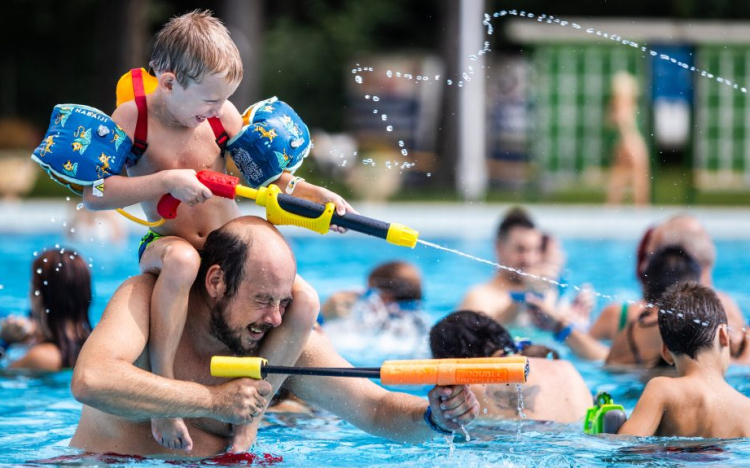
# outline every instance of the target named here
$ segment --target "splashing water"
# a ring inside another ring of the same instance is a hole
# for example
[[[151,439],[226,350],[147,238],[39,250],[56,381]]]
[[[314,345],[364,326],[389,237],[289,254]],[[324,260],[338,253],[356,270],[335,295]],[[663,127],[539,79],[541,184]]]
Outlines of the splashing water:
[[[586,288],[577,285],[566,283],[562,283],[557,280],[537,275],[520,270],[498,263],[468,254],[464,252],[419,239],[417,239],[417,243],[439,250],[445,251],[482,263],[493,266],[495,268],[511,272],[522,277],[532,278],[563,289],[571,288],[579,293]],[[613,295],[601,293],[589,288],[586,289],[595,297],[611,302],[627,303],[630,306],[636,306],[645,309],[651,309],[656,308],[660,314],[677,314],[678,317],[685,318],[686,312],[659,308],[657,304],[649,302],[641,304],[633,300],[623,299]],[[710,324],[707,322],[693,319],[694,323],[698,324],[705,327]],[[730,326],[729,330],[736,330]]]
[[[462,433],[464,437],[466,442],[470,442],[471,441],[471,437],[463,424],[460,424],[460,428]]]
[[[523,398],[522,387],[520,384],[516,384],[517,391],[518,395],[517,399],[518,403],[517,404],[517,410],[519,415],[522,419],[526,419],[528,417],[527,416],[524,411],[524,403]]]

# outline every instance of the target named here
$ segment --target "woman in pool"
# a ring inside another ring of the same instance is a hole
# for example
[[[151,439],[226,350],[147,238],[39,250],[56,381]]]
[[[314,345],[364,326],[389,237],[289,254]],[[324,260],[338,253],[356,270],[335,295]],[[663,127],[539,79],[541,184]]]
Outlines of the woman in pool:
[[[81,348],[91,331],[88,312],[92,299],[91,279],[89,270],[85,262],[77,253],[63,249],[46,250],[35,259],[32,265],[31,298],[31,309],[30,318],[10,317],[3,320],[0,335],[5,344],[28,343],[30,347],[24,356],[10,364],[8,368],[44,371],[57,371],[74,366]]]

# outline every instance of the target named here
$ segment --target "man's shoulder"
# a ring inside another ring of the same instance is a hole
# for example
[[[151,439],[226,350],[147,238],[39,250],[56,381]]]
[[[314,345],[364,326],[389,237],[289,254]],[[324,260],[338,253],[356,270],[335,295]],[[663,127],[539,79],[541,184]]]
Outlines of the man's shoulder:
[[[150,298],[152,292],[156,281],[156,276],[148,273],[138,274],[125,280],[117,289],[112,297],[112,300],[123,297],[130,297],[134,295],[139,296],[143,295]]]

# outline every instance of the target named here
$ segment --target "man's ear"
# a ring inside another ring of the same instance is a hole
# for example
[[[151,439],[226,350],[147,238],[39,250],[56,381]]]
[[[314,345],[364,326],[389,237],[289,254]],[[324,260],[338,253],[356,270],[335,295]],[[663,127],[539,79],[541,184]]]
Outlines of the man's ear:
[[[674,359],[671,353],[666,346],[666,344],[662,343],[661,354],[664,360],[670,365],[674,365]]]
[[[208,268],[206,275],[205,284],[206,291],[209,297],[220,300],[224,295],[226,291],[226,286],[224,280],[224,273],[219,265],[213,265]]]
[[[717,333],[719,339],[719,343],[721,347],[726,347],[730,345],[730,340],[729,335],[728,328],[727,324],[723,324],[718,327]]]
[[[164,88],[170,91],[172,91],[176,83],[177,85],[176,77],[173,73],[169,72],[165,72],[158,75],[157,79],[158,79],[159,86]]]

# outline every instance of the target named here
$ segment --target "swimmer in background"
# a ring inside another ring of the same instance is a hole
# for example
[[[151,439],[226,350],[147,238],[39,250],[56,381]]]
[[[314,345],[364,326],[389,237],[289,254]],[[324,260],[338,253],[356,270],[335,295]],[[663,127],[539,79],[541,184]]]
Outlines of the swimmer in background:
[[[377,266],[368,274],[367,284],[368,288],[365,292],[349,291],[340,291],[335,293],[322,305],[321,312],[324,319],[329,322],[338,319],[349,319],[371,331],[389,331],[403,334],[417,332],[421,334],[427,332],[427,323],[422,308],[422,280],[420,271],[412,264],[402,261],[390,261]]]
[[[4,341],[2,348],[15,344],[26,344],[30,347],[23,357],[10,363],[9,369],[24,369],[40,371],[57,371],[75,366],[80,351],[92,328],[89,321],[88,312],[92,299],[91,278],[88,266],[78,253],[64,249],[45,250],[32,262],[32,276],[30,296],[31,308],[30,318],[13,316],[7,317],[0,322],[0,340]]]
[[[650,172],[648,148],[637,124],[638,105],[637,101],[639,92],[635,77],[626,72],[617,72],[612,79],[612,95],[610,111],[610,119],[617,132],[617,140],[615,144],[610,178],[607,191],[607,204],[612,205],[619,205],[622,201],[626,186],[632,186],[634,205],[643,206],[650,204]]]
[[[663,344],[661,353],[665,360],[676,367],[677,377],[656,377],[649,381],[630,418],[623,424],[618,433],[622,435],[645,436],[724,438],[750,438],[750,400],[728,384],[724,377],[730,362],[729,333],[727,329],[727,318],[720,301],[714,291],[696,282],[675,284],[658,300],[662,309],[669,312],[658,314],[658,326]],[[676,311],[683,311],[683,317]]]
[[[434,359],[499,357],[517,354],[528,357],[530,369],[527,382],[521,386],[524,410],[527,419],[571,423],[582,420],[592,401],[592,394],[581,376],[569,361],[559,359],[558,353],[548,347],[523,343],[519,347],[504,327],[486,315],[471,311],[458,311],[450,314],[434,325],[430,332],[430,345]],[[479,403],[481,410],[478,417],[488,419],[520,419],[517,386],[473,384],[471,388]]]
[[[558,281],[565,262],[565,256],[559,243],[554,237],[542,233],[535,225],[525,210],[517,207],[510,210],[499,225],[495,241],[496,256],[500,264],[521,272],[498,269],[492,279],[469,290],[459,305],[459,309],[483,312],[505,326],[515,324],[520,320],[528,321],[530,317],[525,312],[534,305],[526,301],[527,296],[535,295],[547,298],[556,303],[560,292],[547,281],[522,274],[527,273],[549,280]],[[589,291],[583,291],[572,301],[570,314],[584,318],[588,316],[593,305],[593,297]]]
[[[666,289],[675,284],[687,281],[698,281],[701,275],[700,264],[679,246],[666,246],[652,255],[642,277],[644,294],[642,307],[637,317],[627,322],[621,331],[616,334],[612,341],[612,346],[608,347],[574,324],[548,304],[538,301],[539,310],[549,316],[552,325],[549,329],[558,341],[566,343],[577,356],[585,359],[604,360],[607,366],[634,366],[644,369],[664,368],[669,365],[662,358],[662,344],[657,325],[657,317],[659,313],[658,299]]]

